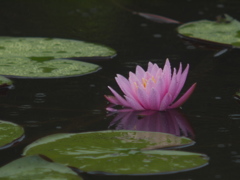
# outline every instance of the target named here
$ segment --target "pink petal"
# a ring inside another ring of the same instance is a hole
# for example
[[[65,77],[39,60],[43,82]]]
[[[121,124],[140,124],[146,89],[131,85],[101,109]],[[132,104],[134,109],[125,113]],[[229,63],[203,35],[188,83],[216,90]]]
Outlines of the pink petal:
[[[118,100],[119,104],[116,105],[122,105],[128,107],[126,106],[130,106],[129,105],[125,99],[121,96],[113,89],[109,86],[108,87],[114,95],[117,100]]]
[[[174,67],[174,70],[170,85],[168,91],[168,93],[172,95],[173,98],[174,98],[175,93],[178,87],[178,84],[176,74],[176,70]],[[171,100],[173,101],[174,99]]]
[[[144,90],[143,88],[138,88],[137,91],[137,95],[139,103],[145,108],[143,109],[149,109],[148,99],[148,95],[147,94]]]
[[[114,96],[108,95],[104,95],[104,96],[107,100],[113,104],[120,105],[120,103]]]
[[[156,86],[156,82],[155,84],[151,79],[147,81],[145,89],[147,94],[150,94],[152,89]]]
[[[162,111],[166,110],[169,105],[170,103],[171,105],[171,101],[172,97],[168,92],[163,98],[161,103],[160,106],[159,110]]]
[[[115,78],[120,88],[123,92],[125,95],[132,97],[134,97],[134,94],[131,88],[130,83],[126,78],[121,75],[117,75],[117,77]]]
[[[126,97],[127,102],[128,100],[129,106],[130,107],[135,110],[144,110],[144,109],[141,104],[134,99],[130,98],[131,97]]]
[[[152,77],[152,75],[148,72],[145,73],[143,78],[147,80],[151,79]]]
[[[166,93],[165,89],[165,85],[162,79],[159,79],[156,83],[155,87],[155,91],[158,93],[158,96],[156,97],[158,101],[158,107],[159,107],[162,100],[162,99]]]
[[[118,112],[118,110],[113,108],[107,107],[106,110],[112,112]]]
[[[144,77],[145,72],[141,66],[137,66],[136,69],[136,73],[135,73],[138,79],[142,79],[143,75]]]
[[[136,90],[137,86],[142,86],[142,83],[137,77],[134,73],[130,72],[129,75],[129,80],[131,87],[133,93],[136,94]]]
[[[179,79],[178,86],[176,91],[174,95],[173,94],[173,99],[177,98],[177,97],[184,85],[186,80],[189,69],[189,65],[187,65],[187,66],[181,75],[179,73],[176,75],[178,75],[177,79]]]
[[[158,69],[160,69],[157,64],[153,64],[151,71],[147,71],[154,76],[156,76],[156,75],[158,71]]]
[[[180,61],[179,69],[177,73],[177,77],[180,78],[182,73],[182,65]],[[179,79],[178,78],[178,80],[179,80]]]
[[[171,68],[169,60],[167,59],[164,66],[163,70],[163,74],[162,77],[167,88],[168,88],[171,80]]]
[[[162,73],[163,73],[161,68],[159,68],[156,73],[155,76],[156,81],[158,81],[158,79],[160,79],[162,75]]]
[[[159,105],[157,97],[158,96],[156,91],[154,90],[156,89],[152,89],[149,95],[149,106],[151,110],[158,110],[159,109]]]
[[[194,90],[196,86],[196,83],[194,83],[185,93],[183,96],[170,106],[169,105],[169,109],[171,109],[176,108],[180,106],[190,97]]]
[[[152,71],[153,64],[150,62],[149,61],[147,71],[150,72]]]

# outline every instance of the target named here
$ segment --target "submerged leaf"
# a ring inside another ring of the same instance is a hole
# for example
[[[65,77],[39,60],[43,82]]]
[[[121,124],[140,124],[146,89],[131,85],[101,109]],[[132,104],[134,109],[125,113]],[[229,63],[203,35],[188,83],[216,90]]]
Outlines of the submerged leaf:
[[[182,37],[188,39],[186,40],[198,41],[204,43],[210,43],[210,45],[215,45],[213,44],[214,42],[216,46],[222,47],[226,47],[230,48],[231,46],[235,47],[239,47],[240,45],[240,23],[238,20],[234,19],[227,15],[224,16],[226,16],[225,20],[219,20],[215,21],[203,20],[192,22],[187,23],[182,25],[177,28],[178,32]]]
[[[167,23],[176,24],[180,24],[182,23],[176,20],[174,20],[163,16],[147,13],[137,12],[133,12],[133,13],[145,18],[154,22],[161,23]]]
[[[24,136],[24,129],[20,126],[16,124],[9,122],[0,120],[0,149],[3,149],[13,145],[15,143],[22,140]]]
[[[145,149],[161,148],[188,145],[192,142],[190,139],[178,137],[168,134],[153,132],[131,131],[102,131],[98,132],[92,132],[72,134],[59,134],[51,135],[36,141],[26,147],[23,153],[25,155],[43,154],[53,160],[53,161],[77,168],[84,172],[102,174],[110,174],[114,175],[121,174],[132,174],[130,175],[150,174],[173,173],[203,166],[207,164],[208,160],[206,156],[201,154],[166,150],[147,150]]]
[[[18,77],[24,77],[43,78],[62,77],[77,76],[86,74],[98,71],[101,68],[97,65],[85,62],[78,61],[72,60],[68,60],[60,59],[50,60],[46,58],[36,58],[32,59],[26,58],[11,57],[7,58],[0,58],[0,74],[3,75]]]
[[[45,160],[39,156],[27,156],[29,157],[24,157],[11,162],[8,164],[0,168],[0,179],[3,180],[33,180],[31,179],[38,180],[48,179],[55,180],[64,180],[68,179],[75,180],[81,180],[82,178],[77,175],[78,174],[74,172],[69,168],[63,165]]]
[[[101,45],[81,41],[65,39],[53,38],[40,38],[18,37],[0,37],[0,57],[12,57],[12,56],[33,58],[35,57],[39,58],[40,57],[47,57],[48,60],[58,58],[63,58],[84,57],[95,57],[110,58],[115,55],[116,55],[116,51],[108,47]]]

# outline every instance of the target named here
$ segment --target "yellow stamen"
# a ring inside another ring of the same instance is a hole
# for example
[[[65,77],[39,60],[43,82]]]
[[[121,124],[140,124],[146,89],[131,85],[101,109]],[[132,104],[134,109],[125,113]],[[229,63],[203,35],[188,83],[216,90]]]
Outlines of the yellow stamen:
[[[148,80],[144,78],[142,78],[142,82],[144,88],[145,86],[146,88]],[[156,80],[153,75],[151,79],[155,84],[156,82]]]
[[[142,78],[142,82],[144,87],[146,87],[147,81],[146,79]]]
[[[153,75],[152,78],[151,78],[154,83],[156,83],[156,80]]]

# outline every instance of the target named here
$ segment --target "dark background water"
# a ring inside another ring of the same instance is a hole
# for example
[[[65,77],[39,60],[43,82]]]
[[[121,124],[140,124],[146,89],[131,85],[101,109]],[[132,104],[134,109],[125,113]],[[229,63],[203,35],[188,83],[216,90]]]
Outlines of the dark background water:
[[[36,1],[28,0],[0,0],[0,36],[53,37],[75,39],[104,44],[117,50],[118,55],[111,60],[94,62],[102,66],[102,70],[93,74],[80,77],[57,79],[12,79],[16,88],[0,98],[0,116],[2,120],[7,120],[22,125],[25,129],[27,135],[21,143],[13,147],[0,151],[0,165],[3,165],[21,156],[23,148],[36,139],[51,134],[61,132],[78,132],[104,130],[108,127],[112,117],[106,117],[105,109],[107,102],[102,95],[111,93],[106,86],[118,87],[114,79],[116,73],[126,75],[138,64],[146,68],[148,61],[157,62],[161,67],[164,63],[166,58],[170,59],[172,66],[178,67],[180,61],[185,67],[188,62],[190,66],[190,72],[184,90],[188,88],[192,83],[197,82],[197,88],[189,100],[183,105],[182,110],[187,117],[195,132],[196,145],[183,149],[189,151],[207,154],[210,158],[209,165],[196,170],[169,175],[133,177],[127,179],[175,179],[180,180],[211,179],[239,179],[240,159],[240,146],[239,142],[240,132],[240,107],[233,97],[240,86],[240,73],[239,69],[240,61],[238,50],[231,51],[218,57],[214,57],[215,50],[196,48],[182,41],[178,36],[176,31],[177,25],[155,23],[133,14],[121,8],[109,0],[61,0],[57,1],[51,0],[40,0]],[[240,0],[215,0],[211,1],[199,0],[166,1],[162,0],[117,0],[115,1],[130,9],[137,11],[163,15],[184,22],[205,19],[214,20],[217,15],[226,13],[240,20]],[[124,177],[109,177],[109,179],[121,179]],[[90,177],[90,179],[99,179],[99,177]]]

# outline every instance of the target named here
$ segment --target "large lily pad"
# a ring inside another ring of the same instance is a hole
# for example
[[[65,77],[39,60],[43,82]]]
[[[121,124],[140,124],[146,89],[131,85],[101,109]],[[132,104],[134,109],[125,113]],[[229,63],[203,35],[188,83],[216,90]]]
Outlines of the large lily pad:
[[[100,69],[101,68],[97,65],[90,63],[72,60],[66,60],[62,59],[50,60],[49,59],[45,57],[39,58],[34,58],[28,59],[30,58],[16,57],[9,57],[7,58],[0,58],[0,74],[2,75],[6,75],[12,77],[30,77],[37,78],[62,77],[77,76],[86,74],[94,72]]]
[[[8,147],[12,145],[17,142],[22,140],[24,136],[24,129],[20,126],[16,124],[9,122],[0,120],[0,149],[3,149]]]
[[[184,36],[192,39],[199,40],[209,41],[214,43],[218,43],[238,47],[240,46],[240,22],[237,20],[227,15],[224,15],[227,17],[223,18],[220,18],[219,17],[217,21],[204,20],[197,21],[184,24],[178,27],[178,33]]]
[[[62,58],[83,57],[105,57],[105,58],[114,56],[116,54],[115,50],[105,46],[86,42],[82,41],[64,39],[54,38],[39,38],[17,37],[0,37],[0,57],[8,57],[12,56],[25,57],[31,58],[32,57],[47,57],[50,59]]]
[[[107,131],[103,131],[80,133],[67,133],[50,135],[46,137],[40,139],[29,145],[25,150],[31,149],[31,152],[36,153],[40,150],[41,146],[45,150],[47,143],[51,147],[57,147],[66,148],[65,143],[72,147],[76,148],[79,153],[84,154],[86,149],[88,149],[87,154],[91,153],[91,148],[95,154],[97,149],[103,150],[103,148],[105,152],[113,153],[119,150],[124,149],[130,150],[149,149],[153,149],[175,147],[188,146],[194,144],[194,141],[188,138],[182,137],[178,137],[171,134],[155,132],[135,131],[122,130],[116,131]]]
[[[78,168],[82,171],[90,173],[117,174],[129,174],[133,175],[142,174],[151,174],[172,173],[199,167],[206,165],[208,160],[205,155],[185,152],[166,150],[146,150],[151,149],[171,147],[193,144],[192,140],[187,138],[183,138],[168,134],[155,132],[129,131],[122,131],[106,131],[70,134],[57,134],[48,136],[38,140],[26,147],[23,153],[25,155],[43,154],[56,162]]]
[[[39,156],[27,156],[29,157],[24,157],[11,162],[8,164],[0,168],[0,179],[3,180],[33,180],[41,180],[45,179],[58,180],[64,180],[68,179],[75,180],[81,180],[82,178],[77,175],[78,174],[74,172],[69,168],[63,165],[56,163],[50,162],[45,160]]]

